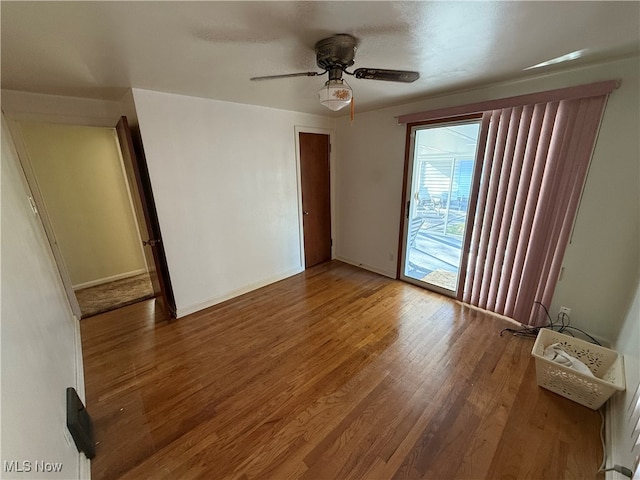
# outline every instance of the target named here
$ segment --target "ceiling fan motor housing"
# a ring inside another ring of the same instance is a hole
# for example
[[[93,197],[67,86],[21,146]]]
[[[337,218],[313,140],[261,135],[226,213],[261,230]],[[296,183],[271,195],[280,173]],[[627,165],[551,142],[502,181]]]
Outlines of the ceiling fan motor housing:
[[[333,36],[319,41],[315,44],[315,49],[318,67],[327,70],[341,69],[341,71],[354,64],[354,59],[357,48],[357,39],[351,35],[345,34],[337,34]]]

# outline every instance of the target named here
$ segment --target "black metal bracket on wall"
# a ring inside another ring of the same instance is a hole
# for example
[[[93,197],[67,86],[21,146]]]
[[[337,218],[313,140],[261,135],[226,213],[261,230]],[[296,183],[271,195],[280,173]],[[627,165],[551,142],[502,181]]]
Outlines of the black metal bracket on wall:
[[[91,418],[84,405],[77,394],[76,390],[71,387],[66,388],[67,410],[67,426],[79,452],[83,452],[87,458],[91,459],[95,457],[95,442],[93,436],[93,423]]]

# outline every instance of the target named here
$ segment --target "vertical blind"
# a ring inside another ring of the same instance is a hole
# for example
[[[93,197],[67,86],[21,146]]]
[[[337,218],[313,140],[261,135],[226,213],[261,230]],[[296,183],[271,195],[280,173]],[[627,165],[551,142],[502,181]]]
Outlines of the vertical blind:
[[[611,81],[428,112],[400,117],[399,122],[444,118],[451,115],[483,111],[483,118],[480,145],[486,145],[477,158],[481,172],[476,208],[468,220],[473,221],[466,268],[460,279],[464,286],[459,294],[464,302],[513,318],[525,324],[538,325],[544,322],[535,307],[536,301],[549,306],[561,271],[562,261],[573,225],[600,123],[609,93],[620,84],[616,81]]]
[[[606,99],[605,95],[597,97],[559,101],[495,110],[486,114],[491,116],[486,150],[482,161],[483,169],[462,301],[508,316],[526,324],[537,324],[535,301],[549,305],[557,283],[565,251],[573,224]]]

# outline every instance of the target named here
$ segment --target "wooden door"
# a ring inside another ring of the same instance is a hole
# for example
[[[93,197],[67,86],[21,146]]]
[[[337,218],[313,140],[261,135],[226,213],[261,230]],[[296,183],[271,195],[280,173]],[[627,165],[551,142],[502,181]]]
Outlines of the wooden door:
[[[330,168],[329,164],[330,148],[329,134],[299,133],[300,160],[304,238],[305,268],[308,268],[331,259],[331,211],[330,188]]]
[[[177,316],[175,302],[169,275],[168,267],[164,250],[146,162],[140,143],[137,154],[133,141],[130,129],[126,117],[121,117],[116,127],[118,137],[129,182],[132,192],[139,229],[142,237],[145,257],[156,299],[165,313],[166,318]]]

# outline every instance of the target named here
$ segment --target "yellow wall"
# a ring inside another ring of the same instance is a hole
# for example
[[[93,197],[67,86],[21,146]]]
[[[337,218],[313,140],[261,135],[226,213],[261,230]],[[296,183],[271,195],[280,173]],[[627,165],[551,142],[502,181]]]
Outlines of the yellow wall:
[[[20,126],[28,154],[58,242],[74,287],[137,273],[146,269],[121,163],[119,147],[114,129],[22,122]]]

